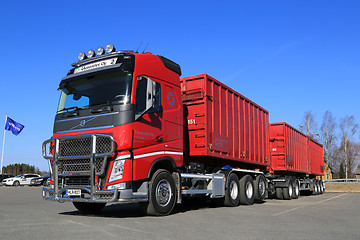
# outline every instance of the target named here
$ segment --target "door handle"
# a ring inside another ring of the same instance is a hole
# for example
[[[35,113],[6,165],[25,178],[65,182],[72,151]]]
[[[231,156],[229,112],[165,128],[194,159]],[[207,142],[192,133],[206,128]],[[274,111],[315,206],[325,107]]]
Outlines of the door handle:
[[[162,142],[163,141],[163,137],[158,137],[157,139],[156,137],[156,142]]]

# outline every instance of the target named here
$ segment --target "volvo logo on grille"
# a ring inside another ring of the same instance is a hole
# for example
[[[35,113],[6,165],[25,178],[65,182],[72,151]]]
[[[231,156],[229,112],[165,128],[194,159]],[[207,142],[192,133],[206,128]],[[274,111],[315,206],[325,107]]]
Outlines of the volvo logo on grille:
[[[82,127],[85,126],[86,122],[87,121],[83,120],[80,122],[80,126]]]

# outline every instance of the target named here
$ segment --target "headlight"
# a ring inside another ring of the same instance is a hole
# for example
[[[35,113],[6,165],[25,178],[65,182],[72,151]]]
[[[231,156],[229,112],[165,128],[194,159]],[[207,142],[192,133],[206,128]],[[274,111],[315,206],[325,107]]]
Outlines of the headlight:
[[[97,56],[103,55],[105,52],[105,51],[102,47],[98,47],[96,51]]]
[[[108,44],[106,47],[106,51],[107,53],[111,53],[116,51],[115,47],[111,44]]]
[[[122,179],[125,162],[125,159],[116,159],[114,162],[109,180],[109,182]]]
[[[87,57],[84,52],[80,52],[78,56],[79,61],[85,60]]]
[[[87,53],[87,57],[90,58],[94,57],[95,55],[95,54],[94,50],[90,49]]]

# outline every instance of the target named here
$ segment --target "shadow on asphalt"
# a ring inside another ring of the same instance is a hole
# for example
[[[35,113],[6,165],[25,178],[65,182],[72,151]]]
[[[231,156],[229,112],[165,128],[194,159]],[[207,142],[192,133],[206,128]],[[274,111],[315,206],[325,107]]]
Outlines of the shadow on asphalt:
[[[74,208],[74,211],[66,212],[58,213],[62,215],[77,216],[85,216],[113,218],[128,218],[149,217],[143,211],[138,203],[129,203],[127,204],[111,204],[104,207],[99,213],[95,214],[84,214]],[[173,215],[190,211],[194,211],[204,209],[219,208],[223,207],[217,203],[208,199],[203,199],[199,198],[199,199],[194,198],[188,199],[184,198],[182,204],[177,204],[174,208],[170,215]],[[262,204],[266,202],[257,202],[256,204]]]

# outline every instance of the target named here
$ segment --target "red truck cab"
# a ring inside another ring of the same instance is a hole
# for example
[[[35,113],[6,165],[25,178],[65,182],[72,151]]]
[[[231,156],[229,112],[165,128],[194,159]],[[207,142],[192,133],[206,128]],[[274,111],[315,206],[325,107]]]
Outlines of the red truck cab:
[[[164,57],[146,53],[136,53],[129,51],[110,51],[106,55],[101,48],[96,57],[91,51],[87,60],[83,52],[81,56],[82,60],[72,65],[73,67],[62,80],[59,86],[61,94],[57,113],[55,119],[53,137],[43,143],[43,156],[48,159],[51,172],[52,188],[44,188],[43,197],[47,199],[62,201],[73,201],[75,206],[79,209],[90,208],[94,210],[97,206],[102,206],[107,202],[148,201],[148,181],[158,168],[167,169],[170,173],[183,164],[183,115],[180,86],[180,80],[181,70],[179,65]]]

